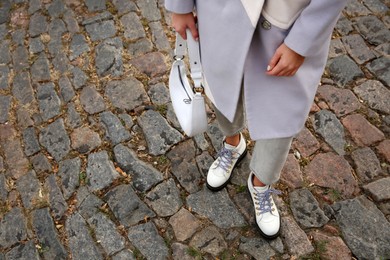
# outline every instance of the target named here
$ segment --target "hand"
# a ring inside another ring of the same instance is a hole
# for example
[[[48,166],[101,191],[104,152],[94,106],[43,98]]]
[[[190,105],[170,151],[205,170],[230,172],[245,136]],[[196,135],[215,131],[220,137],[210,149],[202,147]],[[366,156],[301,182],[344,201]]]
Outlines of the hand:
[[[266,74],[272,76],[293,76],[304,62],[305,57],[297,53],[291,49],[285,44],[283,42],[278,48],[275,52],[269,63]]]
[[[177,32],[181,35],[183,39],[187,39],[186,34],[186,29],[189,28],[194,39],[198,41],[198,31],[196,25],[196,19],[193,14],[194,13],[189,13],[183,14],[173,13],[172,16],[172,25],[176,32]]]

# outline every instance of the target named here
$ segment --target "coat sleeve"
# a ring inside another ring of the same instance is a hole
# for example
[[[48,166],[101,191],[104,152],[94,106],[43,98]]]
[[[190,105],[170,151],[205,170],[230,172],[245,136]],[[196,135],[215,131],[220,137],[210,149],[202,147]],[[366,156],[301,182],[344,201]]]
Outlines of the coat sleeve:
[[[194,8],[194,0],[165,0],[165,8],[169,11],[176,13],[178,13],[183,14],[192,12]]]
[[[320,46],[324,46],[323,43],[328,41],[335,25],[343,8],[344,8],[348,0],[312,0],[309,4],[302,12],[293,25],[284,42],[291,49],[303,56],[311,56],[321,51]]]

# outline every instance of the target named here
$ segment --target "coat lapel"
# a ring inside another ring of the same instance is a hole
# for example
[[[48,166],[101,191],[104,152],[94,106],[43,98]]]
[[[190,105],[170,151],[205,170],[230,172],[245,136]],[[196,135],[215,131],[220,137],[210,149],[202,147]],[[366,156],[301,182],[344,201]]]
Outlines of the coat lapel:
[[[257,26],[258,19],[259,19],[264,2],[264,0],[241,0],[241,2],[244,7],[248,17],[250,19],[251,23],[254,28]]]

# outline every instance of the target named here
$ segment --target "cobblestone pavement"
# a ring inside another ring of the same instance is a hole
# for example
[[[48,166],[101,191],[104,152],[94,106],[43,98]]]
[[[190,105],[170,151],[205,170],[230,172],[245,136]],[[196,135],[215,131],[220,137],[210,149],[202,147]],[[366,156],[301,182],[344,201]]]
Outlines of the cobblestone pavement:
[[[205,188],[205,176],[223,138],[210,111],[210,125],[207,133],[191,138],[184,136],[173,113],[169,99],[167,82],[173,46],[169,15],[159,0],[0,0],[0,259],[314,259],[390,259],[390,89],[390,31],[389,0],[351,0],[343,12],[334,33],[327,67],[305,128],[295,139],[277,187],[284,193],[276,199],[282,218],[281,237],[271,241],[264,240],[256,229],[251,202],[245,187],[250,154],[234,172],[233,183],[220,192],[212,193]]]

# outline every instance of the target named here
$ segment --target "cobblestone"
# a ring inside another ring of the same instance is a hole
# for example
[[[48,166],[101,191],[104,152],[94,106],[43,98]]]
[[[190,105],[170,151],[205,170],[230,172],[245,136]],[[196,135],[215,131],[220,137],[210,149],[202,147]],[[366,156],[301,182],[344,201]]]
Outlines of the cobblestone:
[[[388,0],[350,0],[336,25],[330,48],[328,63],[304,129],[295,137],[279,182],[274,185],[284,193],[274,198],[282,218],[281,236],[274,240],[264,240],[257,230],[250,197],[245,191],[253,143],[245,129],[249,153],[234,171],[231,181],[223,191],[211,193],[204,186],[208,170],[224,137],[219,129],[212,109],[208,109],[210,123],[207,132],[191,138],[184,135],[172,108],[167,81],[172,58],[174,34],[171,27],[171,14],[165,10],[163,0],[87,0],[4,0],[0,6],[0,259],[181,259],[292,259],[297,258],[384,259],[389,257],[390,228],[389,177],[390,148],[389,84],[390,24]]]

